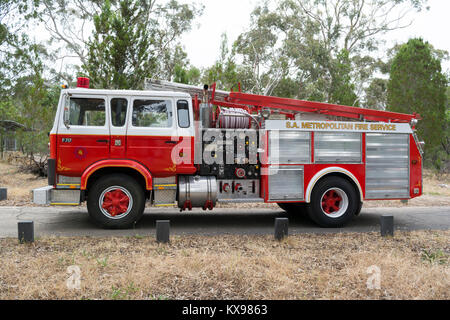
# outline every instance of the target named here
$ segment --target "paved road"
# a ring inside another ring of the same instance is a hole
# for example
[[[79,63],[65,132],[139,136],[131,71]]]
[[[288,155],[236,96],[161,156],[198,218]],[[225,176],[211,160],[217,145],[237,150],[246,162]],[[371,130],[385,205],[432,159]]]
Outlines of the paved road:
[[[190,213],[181,213],[174,209],[153,209],[147,210],[144,216],[135,229],[127,230],[104,230],[96,228],[91,222],[85,208],[25,207],[0,207],[0,237],[17,237],[17,222],[21,220],[33,220],[35,224],[35,237],[54,235],[63,236],[118,236],[155,235],[155,221],[161,219],[171,219],[171,234],[200,234],[204,235],[227,234],[273,234],[274,218],[287,216],[283,210],[261,209],[221,209],[205,212],[201,210],[194,210]],[[290,217],[289,234],[308,233],[366,232],[373,231],[379,231],[379,219],[382,214],[393,214],[396,230],[421,230],[425,229],[444,230],[450,229],[450,207],[408,207],[406,208],[375,208],[363,209],[360,216],[353,220],[347,227],[340,229],[323,229],[316,226],[307,219],[302,217]]]

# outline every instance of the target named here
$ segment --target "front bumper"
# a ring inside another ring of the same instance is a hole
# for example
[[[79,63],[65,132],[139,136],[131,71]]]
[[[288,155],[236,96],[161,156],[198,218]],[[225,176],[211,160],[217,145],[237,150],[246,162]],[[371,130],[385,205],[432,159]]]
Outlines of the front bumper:
[[[72,206],[76,206],[80,205],[81,201],[81,190],[61,189],[56,189],[52,186],[47,186],[39,188],[33,190],[33,203],[41,205]]]

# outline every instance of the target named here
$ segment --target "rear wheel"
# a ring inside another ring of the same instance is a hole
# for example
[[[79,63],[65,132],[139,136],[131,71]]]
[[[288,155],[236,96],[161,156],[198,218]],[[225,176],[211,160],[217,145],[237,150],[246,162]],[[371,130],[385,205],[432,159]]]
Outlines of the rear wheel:
[[[344,179],[337,177],[330,177],[319,181],[312,191],[311,197],[311,201],[307,207],[308,214],[312,220],[322,227],[342,227],[347,223],[357,214],[360,204],[361,203],[356,189],[351,183]]]
[[[88,211],[92,219],[100,226],[104,228],[119,229],[132,227],[143,215],[145,203],[145,196],[144,191],[137,181],[128,175],[119,174],[115,174],[100,178],[89,188],[87,203]]]

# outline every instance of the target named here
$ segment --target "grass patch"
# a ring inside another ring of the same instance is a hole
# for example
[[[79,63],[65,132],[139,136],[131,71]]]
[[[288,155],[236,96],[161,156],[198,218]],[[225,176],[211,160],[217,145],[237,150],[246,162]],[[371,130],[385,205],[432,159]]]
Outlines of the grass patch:
[[[439,264],[444,265],[448,264],[448,254],[439,249],[435,251],[427,250],[423,250],[422,253],[422,260],[426,261],[432,264],[435,263]]]
[[[424,195],[439,196],[443,195],[442,194],[437,192],[425,192]]]

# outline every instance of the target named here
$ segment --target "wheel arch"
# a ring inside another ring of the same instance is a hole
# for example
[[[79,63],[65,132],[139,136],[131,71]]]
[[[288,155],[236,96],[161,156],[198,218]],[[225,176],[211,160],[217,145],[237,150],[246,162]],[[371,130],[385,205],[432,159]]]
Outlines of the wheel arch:
[[[363,200],[363,193],[361,185],[356,177],[349,171],[340,167],[330,167],[317,172],[310,181],[306,189],[305,196],[305,202],[310,204],[312,191],[315,185],[321,180],[331,176],[335,176],[343,178],[350,182],[356,189],[359,193],[360,201],[361,203]]]
[[[104,160],[95,163],[88,167],[83,173],[81,179],[80,190],[87,190],[99,177],[104,176],[108,174],[116,174],[120,173],[129,175],[136,179],[136,181],[140,183],[144,190],[150,191],[153,187],[152,176],[148,169],[139,163],[135,161],[127,160]]]

